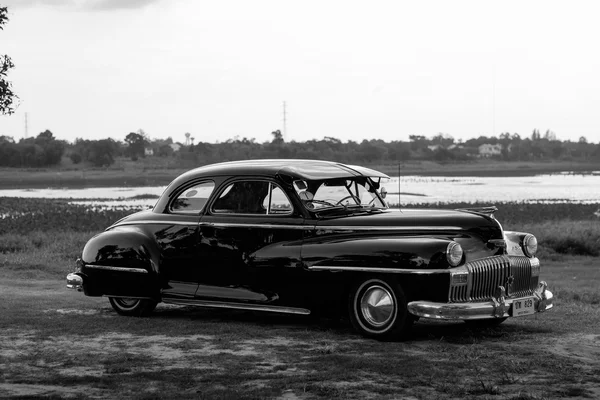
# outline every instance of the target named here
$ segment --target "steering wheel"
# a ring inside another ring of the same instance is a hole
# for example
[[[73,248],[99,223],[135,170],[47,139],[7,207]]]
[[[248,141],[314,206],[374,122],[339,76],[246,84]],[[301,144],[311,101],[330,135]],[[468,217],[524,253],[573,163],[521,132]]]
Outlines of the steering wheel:
[[[361,204],[360,200],[356,197],[353,195],[349,195],[343,198],[338,201],[337,201],[336,205],[344,205],[342,204],[341,204],[344,200],[352,198],[357,204]]]

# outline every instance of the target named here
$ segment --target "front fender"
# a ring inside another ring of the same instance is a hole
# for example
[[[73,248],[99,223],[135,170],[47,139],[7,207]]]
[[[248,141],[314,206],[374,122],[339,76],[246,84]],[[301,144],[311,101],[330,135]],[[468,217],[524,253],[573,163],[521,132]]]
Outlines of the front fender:
[[[348,285],[369,276],[393,274],[395,279],[401,284],[409,300],[427,298],[443,301],[447,299],[450,271],[446,258],[446,250],[452,239],[418,236],[390,237],[365,237],[347,236],[349,237],[323,238],[307,241],[302,248],[302,262],[309,271],[322,274],[320,280],[344,287],[348,291]]]
[[[421,237],[350,237],[327,238],[307,241],[302,248],[302,260],[305,266],[310,269],[323,266],[338,267],[397,270],[402,269],[409,271],[414,269],[419,270],[444,269],[449,268],[446,258],[446,250],[448,245],[452,240],[443,238]]]

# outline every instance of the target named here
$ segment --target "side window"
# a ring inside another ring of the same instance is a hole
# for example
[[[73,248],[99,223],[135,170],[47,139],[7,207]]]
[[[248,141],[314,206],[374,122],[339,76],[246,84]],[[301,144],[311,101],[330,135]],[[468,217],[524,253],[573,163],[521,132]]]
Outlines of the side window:
[[[211,182],[204,182],[187,189],[180,194],[173,202],[170,208],[171,212],[180,213],[189,213],[196,214],[200,212],[204,207],[215,186],[214,182],[210,181]]]
[[[264,205],[265,200],[269,194],[269,183],[264,181],[237,181],[232,183],[225,189],[214,203],[212,210],[215,213],[257,214],[267,214],[267,209]]]
[[[290,214],[292,211],[292,206],[288,198],[281,188],[271,183],[264,181],[236,181],[227,186],[214,203],[212,210],[214,214],[223,213],[264,215],[271,214]]]
[[[263,205],[268,211],[269,214],[290,214],[293,209],[291,204],[288,198],[281,188],[271,183],[271,190],[270,201],[268,197],[266,198]]]

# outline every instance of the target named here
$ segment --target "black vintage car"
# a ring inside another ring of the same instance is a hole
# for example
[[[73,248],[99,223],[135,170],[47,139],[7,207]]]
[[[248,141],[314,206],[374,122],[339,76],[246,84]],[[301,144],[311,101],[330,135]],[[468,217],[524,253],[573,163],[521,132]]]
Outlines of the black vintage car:
[[[532,314],[553,308],[553,296],[540,276],[540,262],[535,256],[538,242],[532,234],[504,231],[493,215],[495,207],[454,210],[388,209],[381,183],[388,176],[375,170],[332,162],[305,160],[250,160],[209,165],[183,173],[168,186],[152,210],[142,211],[124,218],[89,240],[84,249],[75,272],[67,275],[67,286],[91,296],[107,296],[112,306],[120,315],[147,316],[159,302],[186,305],[298,314],[345,314],[361,334],[377,338],[402,337],[417,318],[456,319],[491,325],[499,324],[508,318]]]

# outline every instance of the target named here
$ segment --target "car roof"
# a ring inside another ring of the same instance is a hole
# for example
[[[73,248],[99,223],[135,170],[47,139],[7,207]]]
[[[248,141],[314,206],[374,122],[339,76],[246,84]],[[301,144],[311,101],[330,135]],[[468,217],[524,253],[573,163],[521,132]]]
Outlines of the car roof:
[[[390,178],[385,174],[368,168],[327,161],[315,160],[283,159],[265,159],[257,160],[234,161],[208,165],[190,170],[175,178],[165,190],[155,205],[155,211],[162,212],[167,206],[168,200],[182,185],[205,178],[218,177],[264,176],[273,177],[280,175],[290,177],[294,180],[313,180],[343,178],[350,178],[360,176],[375,178]]]
[[[280,174],[285,174],[297,179],[304,179],[308,180],[321,179],[343,178],[361,176],[389,178],[387,175],[375,170],[359,166],[348,165],[336,162],[317,160],[285,159],[260,159],[254,160],[234,161],[208,165],[191,170],[182,175],[186,179],[192,179],[197,177],[230,175],[233,176],[256,175],[263,175],[274,176]]]

